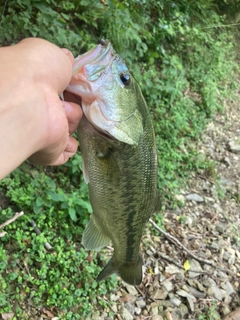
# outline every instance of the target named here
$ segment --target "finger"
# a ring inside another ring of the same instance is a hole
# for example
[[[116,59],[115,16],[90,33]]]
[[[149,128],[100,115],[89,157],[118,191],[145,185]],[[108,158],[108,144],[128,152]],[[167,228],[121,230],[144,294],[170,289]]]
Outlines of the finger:
[[[81,107],[77,104],[68,102],[66,101],[62,101],[66,114],[67,119],[69,124],[69,132],[70,134],[74,133],[78,126],[83,114]]]
[[[31,57],[24,60],[32,62],[27,68],[30,69],[40,65],[38,77],[38,80],[51,85],[57,92],[59,94],[64,91],[71,79],[72,75],[73,60],[74,61],[72,53],[66,49],[62,49],[46,40],[38,38],[28,38],[19,42],[15,47],[19,48],[24,54],[25,57]]]
[[[75,155],[78,149],[78,143],[76,139],[70,136],[66,147],[65,150],[61,154],[57,160],[47,165],[56,166],[61,165],[67,162],[71,157]]]

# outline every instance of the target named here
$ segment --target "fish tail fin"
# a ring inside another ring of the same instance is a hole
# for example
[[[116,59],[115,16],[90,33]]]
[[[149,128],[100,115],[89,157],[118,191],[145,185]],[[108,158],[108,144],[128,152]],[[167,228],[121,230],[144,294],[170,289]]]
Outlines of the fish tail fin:
[[[139,259],[135,262],[127,262],[120,266],[118,272],[123,281],[131,285],[140,285],[142,281],[142,258],[139,254]]]
[[[93,216],[92,216],[87,225],[83,233],[82,242],[83,246],[88,250],[95,250],[97,251],[104,247],[110,243],[110,238],[102,232],[100,228],[95,221]]]
[[[137,262],[126,262],[120,265],[120,266],[115,263],[114,261],[114,257],[110,259],[110,260],[105,267],[97,277],[97,281],[100,281],[105,279],[114,273],[118,273],[122,279],[122,280],[131,285],[140,285],[142,281],[142,258],[140,255],[139,258]]]

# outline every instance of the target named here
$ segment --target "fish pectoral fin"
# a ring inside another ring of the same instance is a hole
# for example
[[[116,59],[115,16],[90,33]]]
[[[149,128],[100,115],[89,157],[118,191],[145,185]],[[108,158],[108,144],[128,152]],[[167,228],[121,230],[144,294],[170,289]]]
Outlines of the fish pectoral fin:
[[[114,273],[118,273],[122,279],[122,280],[131,285],[140,285],[142,281],[142,258],[139,254],[139,258],[137,262],[128,262],[124,263],[119,266],[118,264],[114,262],[114,257],[110,259],[110,260],[105,267],[100,273],[97,278],[97,281],[101,281],[105,279]]]
[[[82,170],[85,183],[88,184],[90,182],[89,175],[86,163],[85,164],[85,160],[86,159],[82,158]]]
[[[83,246],[88,250],[95,250],[97,251],[108,245],[110,242],[110,238],[102,232],[100,228],[95,221],[93,217],[91,217],[83,233],[82,242]]]

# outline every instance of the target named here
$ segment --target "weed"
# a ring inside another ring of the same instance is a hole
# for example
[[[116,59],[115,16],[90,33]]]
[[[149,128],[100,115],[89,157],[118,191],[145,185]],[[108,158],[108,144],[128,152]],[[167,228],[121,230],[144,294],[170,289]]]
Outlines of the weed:
[[[216,301],[214,300],[212,300],[210,306],[205,308],[204,313],[204,314],[199,316],[198,319],[201,320],[221,320],[221,318],[217,312],[216,311]]]

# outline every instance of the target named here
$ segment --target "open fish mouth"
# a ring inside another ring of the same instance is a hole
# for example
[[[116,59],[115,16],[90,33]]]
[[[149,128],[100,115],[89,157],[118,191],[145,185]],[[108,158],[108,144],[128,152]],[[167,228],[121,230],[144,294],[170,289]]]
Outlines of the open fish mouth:
[[[96,64],[100,63],[103,64],[108,62],[109,60],[109,54],[110,52],[110,56],[115,56],[115,51],[113,51],[111,44],[109,41],[100,38],[99,43],[96,47],[85,53],[75,58],[75,61],[73,69],[73,75],[74,75],[79,72],[82,68],[84,66],[92,63]]]

